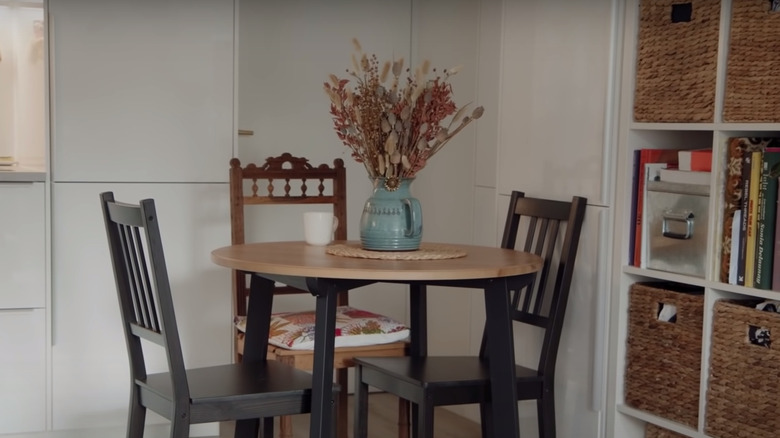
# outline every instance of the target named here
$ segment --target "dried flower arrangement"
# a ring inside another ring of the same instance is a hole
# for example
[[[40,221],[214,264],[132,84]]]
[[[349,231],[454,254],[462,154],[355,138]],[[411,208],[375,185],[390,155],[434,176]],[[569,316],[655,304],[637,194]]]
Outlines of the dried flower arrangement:
[[[402,78],[404,59],[383,62],[381,66],[376,56],[363,53],[359,41],[353,38],[356,53],[352,55],[352,69],[347,69],[347,74],[355,79],[354,88],[348,88],[351,79],[343,79],[331,74],[330,81],[323,86],[331,101],[330,112],[333,118],[334,128],[344,145],[351,149],[353,158],[358,162],[363,163],[371,178],[386,177],[385,186],[389,189],[397,188],[400,178],[411,178],[426,165],[428,159],[438,152],[458,133],[468,124],[483,114],[483,107],[477,107],[469,115],[465,115],[468,104],[457,108],[452,99],[452,88],[448,80],[459,71],[460,67],[445,70],[440,73],[433,69],[434,78],[427,77],[432,68],[427,60],[411,74],[410,68],[405,70],[406,77]],[[443,121],[454,114],[445,127]]]

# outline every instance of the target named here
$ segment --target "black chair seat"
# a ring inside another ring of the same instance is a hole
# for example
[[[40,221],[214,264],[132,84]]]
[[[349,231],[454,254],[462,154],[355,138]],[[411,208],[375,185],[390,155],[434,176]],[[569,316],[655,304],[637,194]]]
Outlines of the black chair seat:
[[[364,381],[371,379],[371,369],[379,370],[395,379],[423,387],[444,387],[454,385],[461,387],[466,385],[490,387],[488,363],[477,357],[451,356],[430,356],[428,357],[363,357],[354,359],[357,363],[363,366],[363,377]],[[517,378],[526,384],[531,381],[543,381],[536,370],[517,365],[516,370]],[[377,386],[369,382],[369,386]]]
[[[276,416],[308,412],[311,395],[311,375],[275,361],[268,361],[264,363],[231,364],[200,368],[188,369],[186,373],[190,391],[191,403],[191,422],[196,423],[219,421],[229,412],[231,417],[237,419],[256,418],[258,405],[268,405],[263,409],[267,416]],[[145,395],[148,400],[157,399],[161,402],[168,404],[173,402],[173,391],[170,373],[150,374],[144,381],[140,380],[135,381],[142,389],[142,399]],[[226,400],[232,401],[231,405],[225,405]],[[220,408],[215,410],[215,404],[219,404]],[[170,419],[168,414],[163,416]]]

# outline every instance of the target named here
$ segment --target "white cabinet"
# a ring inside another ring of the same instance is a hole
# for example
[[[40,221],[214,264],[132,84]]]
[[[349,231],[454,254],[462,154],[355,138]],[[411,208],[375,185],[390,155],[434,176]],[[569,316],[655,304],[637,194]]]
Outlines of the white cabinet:
[[[128,2],[124,0],[74,0],[66,2],[49,2],[51,70],[52,181],[228,182],[228,161],[232,157],[234,92],[234,5],[232,1],[204,1]]]
[[[45,306],[45,274],[46,270],[45,241],[45,211],[44,184],[28,182],[0,182],[0,205],[4,205],[0,211],[0,309],[19,308],[40,308]]]
[[[615,207],[615,226],[612,264],[613,268],[610,327],[610,352],[608,398],[607,436],[614,438],[639,438],[645,436],[645,424],[650,423],[688,437],[706,438],[708,406],[707,396],[714,331],[713,327],[715,302],[721,299],[780,299],[780,292],[727,284],[720,281],[722,239],[724,218],[724,188],[726,184],[727,154],[729,137],[780,137],[780,123],[725,122],[723,114],[730,32],[732,7],[737,1],[715,2],[720,11],[717,65],[710,65],[716,71],[716,79],[713,83],[715,100],[713,121],[700,123],[660,122],[636,122],[633,115],[635,80],[637,73],[637,37],[639,25],[639,0],[627,2],[625,13],[622,90],[621,115],[619,122],[617,188]],[[698,424],[691,427],[627,405],[624,398],[628,331],[629,290],[632,283],[652,280],[669,281],[702,287],[704,291],[703,327],[701,339],[701,359],[698,417]],[[629,265],[629,246],[634,236],[631,231],[632,215],[632,181],[633,151],[644,148],[677,149],[693,149],[711,146],[713,150],[709,214],[709,230],[705,252],[707,258],[705,278],[640,268]],[[703,7],[714,2],[694,3],[694,8]],[[769,2],[753,2],[769,9]],[[706,43],[697,43],[698,48]]]
[[[46,426],[46,316],[45,303],[46,289],[45,204],[44,184],[40,182],[0,182],[0,202],[3,206],[0,212],[0,412],[14,414],[4,415],[0,421],[0,434],[28,432],[43,430]]]

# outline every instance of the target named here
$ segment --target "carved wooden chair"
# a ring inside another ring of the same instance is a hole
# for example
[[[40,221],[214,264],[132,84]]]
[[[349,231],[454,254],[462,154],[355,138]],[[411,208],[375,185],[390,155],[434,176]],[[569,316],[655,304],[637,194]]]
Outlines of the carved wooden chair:
[[[532,369],[518,365],[516,369],[518,398],[522,400],[537,400],[539,438],[555,438],[554,387],[554,371],[563,322],[586,205],[586,198],[575,197],[569,202],[527,198],[519,191],[512,194],[501,246],[510,249],[518,248],[542,256],[544,263],[533,285],[512,292],[513,318],[516,323],[533,325],[545,329],[538,368]],[[483,435],[489,437],[490,399],[490,385],[486,351],[487,340],[484,333],[479,356],[376,358],[357,358],[355,397],[356,412],[354,438],[367,438],[367,397],[369,385],[412,401],[415,407],[412,418],[416,431],[414,436],[418,438],[433,438],[434,406],[480,403]],[[529,227],[521,243],[516,243],[521,221]],[[563,244],[558,246],[560,236]]]
[[[312,205],[332,205],[334,216],[339,219],[334,240],[347,240],[346,187],[346,171],[342,159],[335,159],[332,168],[325,163],[315,168],[304,158],[285,153],[280,156],[268,158],[260,165],[250,163],[242,167],[240,160],[234,157],[230,162],[230,187],[232,244],[246,244],[246,229],[245,210],[250,207],[297,204]],[[338,437],[347,438],[349,427],[347,401],[348,368],[354,367],[353,356],[393,356],[398,357],[406,355],[407,342],[388,343],[348,347],[336,347],[334,354],[334,367],[337,381],[342,387],[339,400]],[[311,370],[313,365],[313,350],[292,350],[269,344],[268,357],[303,370]],[[245,316],[249,286],[249,276],[244,272],[234,271],[233,283],[235,315],[239,317]],[[399,398],[398,422],[404,432],[398,435],[402,438],[408,437],[409,403]],[[280,438],[292,438],[291,417],[281,417]],[[309,293],[289,286],[276,284],[275,294]],[[243,334],[237,331],[236,342],[237,360],[243,352]],[[338,306],[349,306],[348,291],[338,297]]]
[[[237,428],[251,431],[251,436],[259,436],[259,418],[265,418],[263,436],[272,437],[274,416],[309,413],[311,401],[311,375],[272,361],[231,364],[193,369],[186,369],[176,323],[174,308],[154,201],[150,199],[142,200],[138,206],[116,202],[112,192],[105,192],[100,196],[119,301],[131,372],[131,393],[127,432],[129,438],[143,437],[146,410],[150,409],[171,421],[171,438],[188,438],[190,424],[238,420]],[[165,351],[169,368],[168,372],[147,375],[141,338],[161,346]]]

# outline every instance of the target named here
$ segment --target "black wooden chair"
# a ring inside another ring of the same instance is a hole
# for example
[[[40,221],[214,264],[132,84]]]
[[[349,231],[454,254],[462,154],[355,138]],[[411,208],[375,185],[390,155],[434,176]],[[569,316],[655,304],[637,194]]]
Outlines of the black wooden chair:
[[[586,205],[586,198],[575,197],[569,202],[527,198],[519,191],[512,194],[501,246],[510,249],[517,248],[543,256],[544,264],[533,285],[512,292],[513,318],[517,323],[525,323],[545,329],[539,363],[536,369],[516,366],[518,400],[537,400],[539,438],[555,438],[554,390],[556,358]],[[433,420],[434,406],[480,403],[483,435],[489,437],[490,383],[486,352],[487,339],[483,336],[479,357],[446,357],[356,358],[355,394],[356,416],[354,426],[354,438],[365,438],[368,431],[367,419],[368,409],[367,397],[369,385],[413,402],[413,436],[421,438],[433,437]],[[521,223],[529,226],[521,245],[516,242]],[[563,237],[562,243],[557,239]]]
[[[311,394],[311,375],[275,361],[247,362],[186,370],[176,323],[173,303],[154,202],[150,199],[140,201],[140,206],[115,202],[112,191],[100,194],[131,369],[131,391],[127,438],[143,437],[146,410],[150,409],[171,421],[171,437],[188,437],[190,424],[238,420],[237,435],[257,437],[260,430],[259,419],[263,418],[263,436],[270,437],[273,432],[273,417],[310,412]],[[168,363],[168,372],[147,375],[141,339],[147,340],[164,348]]]

